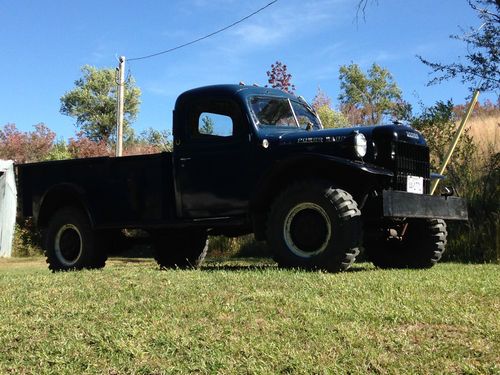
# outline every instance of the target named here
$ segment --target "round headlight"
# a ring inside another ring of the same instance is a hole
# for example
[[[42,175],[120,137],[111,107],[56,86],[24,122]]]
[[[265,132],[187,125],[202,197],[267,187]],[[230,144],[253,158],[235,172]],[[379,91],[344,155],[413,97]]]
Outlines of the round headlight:
[[[367,151],[367,143],[366,139],[364,135],[360,133],[359,133],[355,135],[354,140],[354,147],[356,155],[361,158],[365,156]]]

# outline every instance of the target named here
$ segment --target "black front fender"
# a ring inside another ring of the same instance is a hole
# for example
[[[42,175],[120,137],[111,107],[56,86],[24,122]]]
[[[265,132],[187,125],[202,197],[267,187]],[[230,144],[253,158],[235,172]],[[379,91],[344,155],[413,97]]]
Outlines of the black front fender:
[[[360,161],[354,161],[340,157],[311,153],[300,153],[287,158],[278,160],[263,173],[258,181],[251,201],[251,205],[254,209],[261,210],[265,210],[275,195],[293,181],[311,178],[328,180],[340,187],[348,191],[352,194],[356,193],[363,194],[379,185],[380,179],[387,180],[394,176],[393,172],[387,169]]]
[[[382,167],[367,163],[359,161],[354,161],[347,159],[342,158],[333,156],[320,155],[323,159],[328,160],[337,165],[340,166],[349,168],[373,175],[376,175],[388,177],[392,177],[395,175],[392,171]]]

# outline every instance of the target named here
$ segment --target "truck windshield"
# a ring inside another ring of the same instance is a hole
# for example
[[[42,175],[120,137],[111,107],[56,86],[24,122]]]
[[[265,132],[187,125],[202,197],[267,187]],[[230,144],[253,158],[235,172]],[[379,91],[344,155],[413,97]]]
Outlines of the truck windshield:
[[[297,128],[311,130],[323,129],[320,122],[314,113],[303,103],[285,98],[253,96],[249,100],[252,118],[260,130],[269,130],[276,129],[285,130],[289,129],[297,130]]]

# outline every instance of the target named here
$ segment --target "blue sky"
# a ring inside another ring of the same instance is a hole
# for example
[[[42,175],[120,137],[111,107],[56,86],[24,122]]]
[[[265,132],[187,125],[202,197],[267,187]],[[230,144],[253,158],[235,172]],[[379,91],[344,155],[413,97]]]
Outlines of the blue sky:
[[[449,39],[449,34],[460,33],[459,26],[478,26],[478,21],[466,0],[380,0],[367,8],[366,21],[355,22],[357,0],[280,0],[275,4],[236,27],[199,43],[166,55],[126,64],[142,91],[141,111],[134,126],[137,132],[149,127],[160,129],[171,129],[171,113],[177,96],[186,89],[211,84],[240,82],[266,84],[266,72],[277,59],[287,64],[298,93],[311,101],[320,86],[337,103],[339,66],[355,62],[365,70],[374,62],[388,68],[408,101],[419,109],[419,101],[430,106],[438,100],[452,99],[457,103],[463,103],[468,95],[467,89],[457,80],[430,87],[426,86],[429,70],[414,56],[419,54],[432,60],[447,62],[467,53],[462,42]],[[59,113],[61,95],[74,88],[74,81],[80,77],[80,67],[86,64],[102,67],[116,67],[116,56],[138,57],[179,45],[225,26],[267,4],[270,0],[239,1],[235,0],[136,1],[94,0],[79,1],[47,0],[32,1],[4,1],[0,7],[0,43],[2,54],[0,61],[0,126],[13,122],[23,131],[31,130],[33,125],[43,121],[61,137],[67,138],[75,134],[74,120]]]

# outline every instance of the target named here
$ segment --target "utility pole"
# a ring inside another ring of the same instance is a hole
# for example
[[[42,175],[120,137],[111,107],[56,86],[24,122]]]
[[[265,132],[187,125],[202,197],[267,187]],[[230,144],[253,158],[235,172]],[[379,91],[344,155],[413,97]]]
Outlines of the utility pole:
[[[119,56],[119,65],[117,69],[118,73],[118,78],[117,87],[118,91],[117,100],[117,116],[116,120],[117,128],[117,135],[116,154],[117,158],[122,156],[123,142],[123,132],[124,110],[124,98],[125,84],[124,80],[125,62],[125,56]]]

